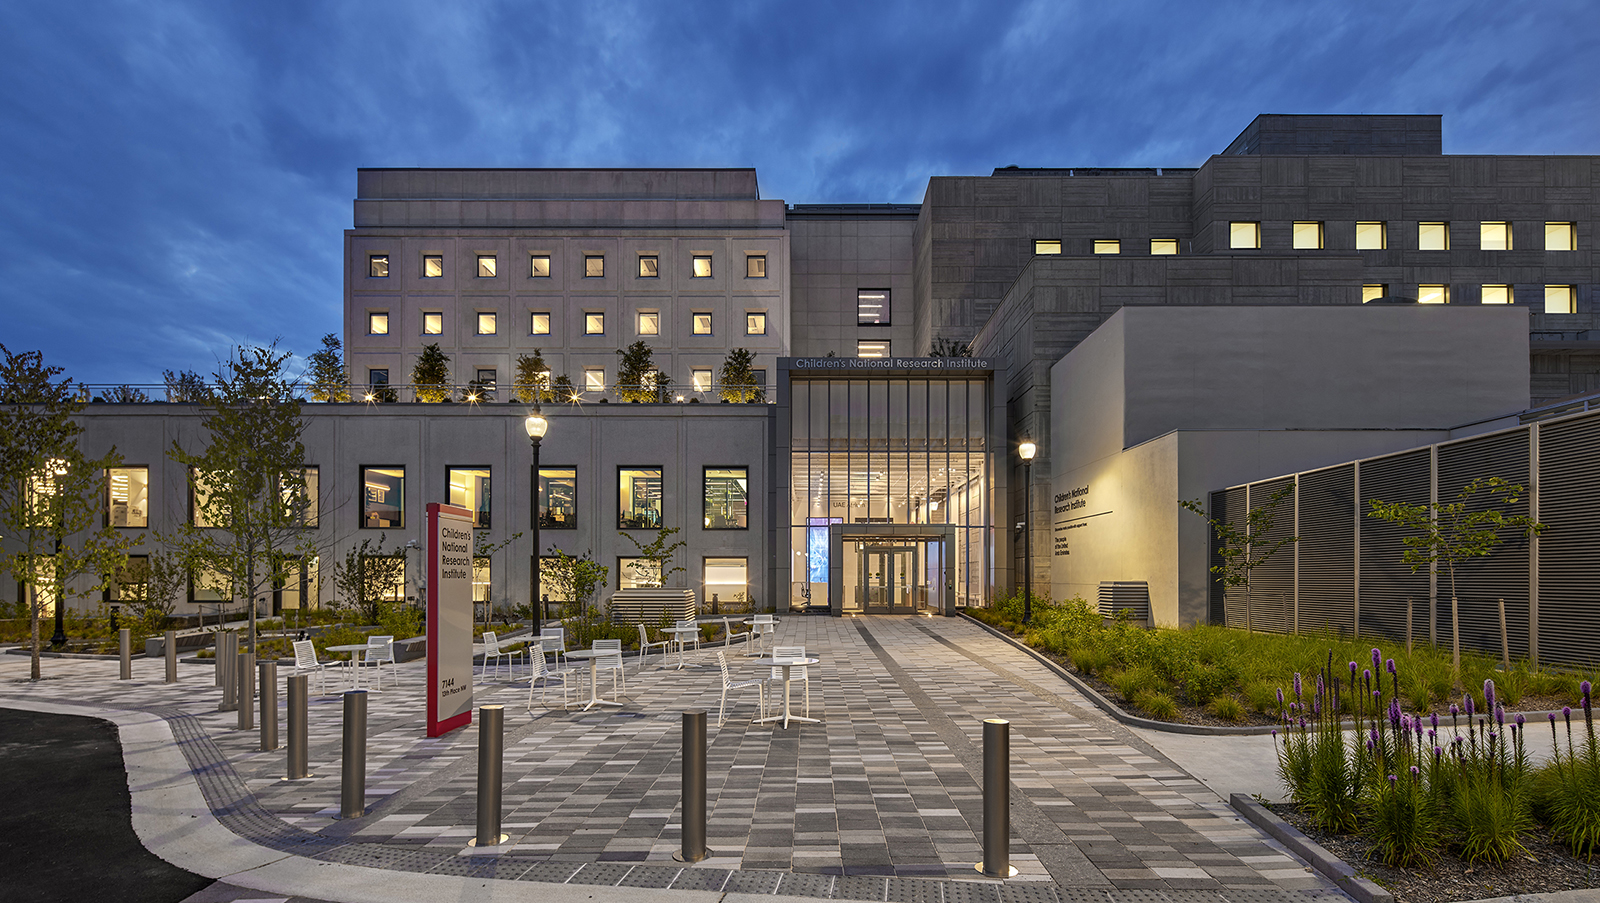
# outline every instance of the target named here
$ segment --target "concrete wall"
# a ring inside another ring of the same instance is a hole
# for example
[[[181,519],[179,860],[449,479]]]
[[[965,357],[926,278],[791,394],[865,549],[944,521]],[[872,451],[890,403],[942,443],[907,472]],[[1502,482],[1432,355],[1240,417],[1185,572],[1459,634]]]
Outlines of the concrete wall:
[[[912,279],[913,241],[918,207],[914,205],[872,205],[820,207],[798,205],[790,210],[787,225],[790,238],[790,320],[793,336],[789,354],[798,357],[824,357],[830,352],[842,357],[855,357],[859,340],[890,341],[892,356],[914,356],[915,348],[913,325],[914,296]],[[857,289],[889,289],[891,313],[889,326],[858,326]]]

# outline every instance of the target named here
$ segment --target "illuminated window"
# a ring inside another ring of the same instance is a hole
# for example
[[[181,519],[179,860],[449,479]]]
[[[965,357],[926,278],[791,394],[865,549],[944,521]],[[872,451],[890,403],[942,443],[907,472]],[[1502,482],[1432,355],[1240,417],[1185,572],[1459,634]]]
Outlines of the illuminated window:
[[[708,278],[712,276],[712,257],[709,255],[695,255],[692,259],[692,276],[695,278]]]
[[[766,314],[763,312],[751,312],[746,314],[746,335],[766,335]]]
[[[1381,250],[1386,248],[1387,224],[1381,221],[1356,222],[1356,250]]]
[[[1511,285],[1486,285],[1482,285],[1482,293],[1481,304],[1513,304],[1513,294]]]
[[[497,273],[497,259],[495,255],[477,255],[477,274],[479,278],[494,278]]]
[[[232,580],[227,575],[209,568],[197,568],[190,571],[189,598],[191,602],[224,602],[233,600]]]
[[[1174,255],[1178,254],[1178,240],[1174,239],[1152,239],[1150,243],[1150,253],[1153,255]]]
[[[423,322],[423,334],[428,335],[437,335],[442,334],[442,312],[425,312],[422,314]]]
[[[593,368],[584,370],[585,386],[585,391],[599,392],[603,392],[606,386],[605,377],[605,370],[598,368]]]
[[[645,588],[660,586],[659,567],[654,563],[638,557],[626,557],[618,556],[618,587],[622,589]]]
[[[378,278],[387,278],[389,275],[389,256],[386,254],[382,255],[369,255],[369,277]]]
[[[1576,236],[1575,224],[1570,222],[1546,222],[1545,227],[1545,251],[1576,251]]]
[[[585,334],[590,335],[603,335],[605,331],[603,312],[589,312],[585,314]]]
[[[1260,249],[1260,222],[1230,222],[1230,249]]]
[[[148,467],[135,467],[114,467],[107,470],[108,487],[106,525],[115,527],[148,528],[148,494],[149,484]]]
[[[530,278],[549,278],[551,275],[551,258],[547,255],[532,255],[530,258]]]
[[[708,312],[692,313],[692,331],[694,335],[712,335],[712,314]]]
[[[480,528],[490,527],[491,472],[489,467],[448,467],[447,472],[448,504],[466,509],[473,512],[473,526]]]
[[[387,311],[381,312],[369,312],[368,317],[368,335],[387,335],[389,332],[389,317]]]
[[[638,269],[638,276],[642,278],[659,278],[659,260],[657,255],[640,255],[638,259],[639,264]]]
[[[1324,247],[1324,231],[1322,222],[1298,221],[1293,223],[1292,244],[1293,249],[1320,249]]]
[[[746,278],[765,278],[767,275],[767,260],[765,255],[747,255]]]
[[[491,561],[489,557],[474,556],[472,574],[472,600],[475,604],[487,607],[490,601],[491,577]],[[486,618],[488,613],[484,611]]]
[[[538,524],[541,529],[576,529],[576,469],[571,467],[540,467],[538,474],[538,498],[537,502]]]
[[[604,276],[604,255],[588,255],[584,257],[585,265],[585,278],[599,278]]]
[[[551,328],[551,315],[547,312],[530,312],[530,335],[549,335]]]
[[[360,470],[362,489],[361,527],[366,528],[403,528],[405,524],[404,491],[405,470],[403,466],[387,467],[376,467],[362,466]]]
[[[1093,252],[1096,254],[1120,254],[1120,240],[1095,240],[1093,244]]]
[[[1441,251],[1449,249],[1449,232],[1448,223],[1442,222],[1423,222],[1418,224],[1418,249],[1425,251]]]
[[[1362,287],[1362,303],[1366,303],[1384,297],[1388,295],[1388,284],[1364,284]]]
[[[618,529],[659,529],[662,525],[662,470],[658,468],[618,467],[619,509]]]
[[[315,465],[303,467],[303,488],[302,509],[298,518],[301,526],[316,529],[319,525],[320,474],[320,468]],[[285,494],[286,503],[294,504],[294,500],[291,494]]]
[[[1513,249],[1511,224],[1506,222],[1492,222],[1486,221],[1480,223],[1480,249],[1487,251],[1505,251]]]
[[[497,331],[497,312],[479,312],[477,315],[477,334],[482,335],[494,335]]]
[[[748,601],[749,584],[747,558],[711,558],[703,559],[704,599],[723,605],[734,603],[741,606]]]
[[[886,358],[890,356],[890,343],[886,341],[857,341],[857,358]]]
[[[713,371],[709,369],[695,369],[691,371],[691,383],[693,391],[700,393],[705,393],[711,391],[713,383]]]
[[[1035,255],[1060,255],[1062,252],[1062,246],[1060,240],[1036,240],[1034,243],[1034,251]]]
[[[123,564],[116,568],[114,575],[107,588],[106,601],[122,603],[146,601],[148,595],[149,567],[149,555],[128,555]]]
[[[211,499],[212,491],[208,479],[194,467],[189,467],[189,481],[190,522],[196,527],[207,528],[214,527],[227,518],[227,512],[220,499],[217,504],[213,504]]]
[[[658,312],[652,311],[640,311],[637,316],[637,330],[639,335],[659,335],[659,328],[660,316]]]
[[[880,325],[885,326],[890,325],[890,291],[886,289],[858,289],[858,326]]]
[[[1447,304],[1449,300],[1448,286],[1439,284],[1424,284],[1418,286],[1418,304]]]
[[[442,255],[424,255],[423,260],[423,272],[422,274],[424,278],[441,278],[443,274],[443,259]]]
[[[1576,314],[1575,297],[1575,287],[1571,285],[1545,285],[1544,290],[1545,307],[1543,311],[1547,314]]]
[[[703,528],[710,530],[748,530],[748,469],[743,467],[731,468],[705,467],[703,481]]]

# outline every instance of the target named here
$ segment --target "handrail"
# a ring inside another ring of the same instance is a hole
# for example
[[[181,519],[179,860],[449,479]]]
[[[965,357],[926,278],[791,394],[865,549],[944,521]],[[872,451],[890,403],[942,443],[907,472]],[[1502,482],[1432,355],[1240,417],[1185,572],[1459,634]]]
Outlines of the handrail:
[[[413,384],[356,384],[342,387],[349,396],[349,403],[381,404],[421,402],[421,393],[442,393],[446,402],[474,404],[532,404],[534,399],[520,400],[519,395],[532,396],[533,390],[519,390],[509,385],[487,385],[470,382],[420,386]],[[79,401],[96,404],[204,404],[205,398],[174,398],[179,393],[164,384],[99,384],[77,383]],[[567,391],[544,389],[542,403],[631,403],[623,394],[653,393],[651,389],[611,385],[601,390],[572,390],[565,398],[554,397]],[[656,400],[639,402],[652,404],[701,403],[718,403],[725,389],[736,388],[748,392],[751,387],[713,383],[701,390],[689,385],[671,385],[654,394]],[[321,404],[311,398],[313,385],[304,381],[289,384],[301,396],[296,400],[308,404]],[[763,396],[760,403],[775,404],[774,394],[768,387],[756,386]]]

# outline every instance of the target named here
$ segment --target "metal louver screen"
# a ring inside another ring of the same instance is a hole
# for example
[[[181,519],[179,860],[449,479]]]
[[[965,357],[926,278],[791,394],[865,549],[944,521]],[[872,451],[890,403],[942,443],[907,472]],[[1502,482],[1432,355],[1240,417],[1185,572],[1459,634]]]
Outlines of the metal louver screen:
[[[1300,632],[1331,631],[1343,636],[1352,635],[1354,628],[1354,558],[1355,466],[1350,464],[1303,474],[1299,478],[1298,541],[1292,551],[1299,556],[1298,567],[1299,594],[1298,620]],[[1291,553],[1291,548],[1285,547],[1279,554]]]
[[[1208,623],[1215,625],[1226,625],[1226,582],[1215,569],[1223,564],[1220,540],[1214,528],[1208,528]],[[1230,494],[1243,495],[1243,490],[1221,490],[1210,494],[1208,511],[1213,519],[1225,519]]]
[[[1547,526],[1539,538],[1539,661],[1570,665],[1592,665],[1600,655],[1596,647],[1600,622],[1600,465],[1600,417],[1590,416],[1540,426],[1538,519]]]
[[[1148,585],[1147,581],[1102,581],[1098,588],[1098,611],[1103,618],[1117,618],[1121,612],[1126,612],[1131,623],[1148,626],[1150,622],[1150,609]]]
[[[1224,581],[1222,589],[1225,599],[1226,623],[1231,627],[1247,628],[1250,623],[1247,605],[1248,595],[1246,586],[1228,586]],[[1245,529],[1247,490],[1244,486],[1225,491],[1222,511],[1223,519],[1238,530]],[[1215,553],[1215,560],[1220,563],[1222,559],[1219,551]],[[1220,543],[1216,548],[1220,550]]]
[[[1401,539],[1411,532],[1370,516],[1371,500],[1422,505],[1429,501],[1431,461],[1429,448],[1360,462],[1360,503],[1362,512],[1360,546],[1360,631],[1362,635],[1374,634],[1404,641],[1408,600],[1413,605],[1414,639],[1429,640],[1429,572],[1426,566],[1416,572],[1402,560],[1405,549]]]
[[[1498,656],[1502,653],[1497,599],[1505,599],[1510,653],[1513,657],[1527,656],[1530,558],[1530,541],[1518,530],[1504,530],[1489,556],[1455,564],[1455,590],[1460,610],[1462,647]],[[1480,477],[1497,477],[1527,488],[1530,482],[1530,431],[1525,429],[1438,446],[1438,498],[1441,506],[1456,502],[1463,487]],[[1442,561],[1437,565],[1438,641],[1441,646],[1450,645],[1451,585],[1449,570]],[[1497,496],[1481,490],[1467,502],[1467,511],[1482,511],[1492,506]],[[1516,505],[1502,509],[1509,515],[1528,515],[1530,508],[1528,493],[1523,490]]]
[[[1255,630],[1286,633],[1294,630],[1294,551],[1291,545],[1286,545],[1251,572],[1249,583],[1250,616]],[[1272,525],[1261,538],[1261,546],[1268,547],[1280,539],[1294,535],[1295,496],[1293,491],[1294,477],[1254,484],[1250,488],[1250,508],[1264,507],[1274,494],[1285,486],[1291,487],[1291,491],[1275,509]],[[1252,549],[1252,555],[1260,555],[1260,550]]]

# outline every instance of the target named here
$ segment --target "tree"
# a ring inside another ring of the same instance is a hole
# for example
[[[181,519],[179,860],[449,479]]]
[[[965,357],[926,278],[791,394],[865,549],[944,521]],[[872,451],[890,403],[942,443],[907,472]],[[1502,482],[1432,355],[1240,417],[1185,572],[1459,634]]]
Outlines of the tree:
[[[722,400],[737,403],[766,401],[764,390],[758,383],[753,365],[754,353],[744,348],[733,348],[725,360],[719,372],[719,395]]]
[[[197,403],[205,401],[209,393],[209,389],[204,378],[194,371],[186,370],[176,373],[166,369],[163,373],[163,379],[166,386],[167,400],[172,403]]]
[[[518,355],[513,387],[513,395],[516,400],[526,404],[555,401],[557,397],[548,366],[542,355],[542,349],[535,348],[532,354]]]
[[[655,539],[647,544],[641,544],[638,539],[628,533],[619,531],[619,534],[634,544],[644,565],[642,568],[636,566],[636,573],[651,586],[665,586],[667,581],[674,573],[685,572],[684,568],[671,565],[672,560],[678,550],[686,546],[686,542],[682,540],[668,544],[668,540],[679,531],[678,527],[660,529]]]
[[[578,613],[588,608],[588,601],[598,587],[604,585],[609,575],[609,568],[594,561],[591,552],[587,551],[580,556],[573,556],[552,546],[546,559],[540,562],[542,583],[546,583],[556,593],[569,596]]]
[[[1417,504],[1391,503],[1369,498],[1369,516],[1416,531],[1416,535],[1402,537],[1406,549],[1401,560],[1411,566],[1413,573],[1442,560],[1445,564],[1450,579],[1453,677],[1459,686],[1461,651],[1455,565],[1473,558],[1487,557],[1502,540],[1502,531],[1514,531],[1524,536],[1537,535],[1546,526],[1523,515],[1508,515],[1505,511],[1520,502],[1524,487],[1497,477],[1478,477],[1463,487],[1454,502]],[[1482,501],[1476,498],[1479,491],[1487,494]]]
[[[347,402],[351,400],[348,377],[342,357],[342,343],[335,334],[329,333],[322,338],[323,349],[312,354],[308,358],[309,367],[306,376],[311,397],[317,402]]]
[[[187,586],[188,569],[178,556],[159,550],[154,550],[139,559],[127,558],[112,573],[104,575],[107,583],[115,582],[122,594],[121,601],[126,604],[133,616],[152,624],[152,629],[172,614],[178,594]]]
[[[380,534],[376,541],[366,538],[346,551],[343,560],[335,564],[332,580],[342,605],[354,610],[363,624],[377,624],[381,620],[385,603],[393,596],[403,596],[406,565],[405,549],[400,548],[384,551],[386,534]]]
[[[490,542],[486,531],[479,530],[474,532],[474,569],[480,565],[490,567],[492,572],[492,556],[501,550],[517,542],[523,534],[519,531],[512,534],[500,542],[496,543]],[[486,622],[492,619],[493,611],[486,611]],[[485,607],[492,609],[492,605]]]
[[[968,343],[951,340],[944,338],[939,338],[934,340],[928,356],[937,358],[942,357],[971,357],[971,349]]]
[[[290,579],[298,579],[300,563],[318,552],[314,534],[308,527],[318,501],[308,493],[302,416],[295,384],[284,376],[283,367],[290,355],[273,347],[242,347],[217,370],[199,423],[210,439],[204,449],[190,452],[176,439],[167,454],[186,468],[195,505],[195,519],[184,525],[173,540],[192,569],[224,583],[248,601],[249,649],[254,653],[258,597]]]
[[[1291,482],[1278,489],[1263,504],[1248,510],[1243,530],[1225,519],[1211,517],[1198,500],[1180,500],[1179,505],[1206,520],[1212,528],[1220,544],[1219,552],[1223,563],[1210,568],[1210,572],[1219,575],[1228,586],[1245,586],[1248,600],[1249,574],[1268,560],[1284,546],[1298,541],[1298,536],[1289,535],[1267,543],[1264,538],[1274,529],[1277,508],[1293,494],[1294,487]]]
[[[451,394],[449,386],[450,371],[449,369],[450,357],[444,354],[436,342],[423,347],[412,372],[412,382],[417,401],[437,403],[449,400]]]
[[[7,541],[0,555],[0,569],[24,588],[30,619],[31,679],[40,680],[40,621],[47,601],[58,607],[66,604],[69,581],[82,574],[104,575],[116,564],[132,542],[107,525],[95,531],[100,516],[107,469],[122,463],[115,448],[99,459],[88,459],[78,445],[83,429],[72,417],[83,407],[71,378],[57,380],[63,369],[45,366],[40,352],[13,353],[0,343],[0,533]],[[104,578],[86,592],[97,592],[106,586]]]
[[[102,392],[98,400],[115,403],[146,403],[150,401],[148,394],[141,390],[125,384],[113,387]]]
[[[653,402],[659,400],[659,385],[663,379],[653,362],[653,350],[644,340],[638,340],[625,350],[619,349],[615,352],[620,358],[615,394],[624,401],[637,402]]]

